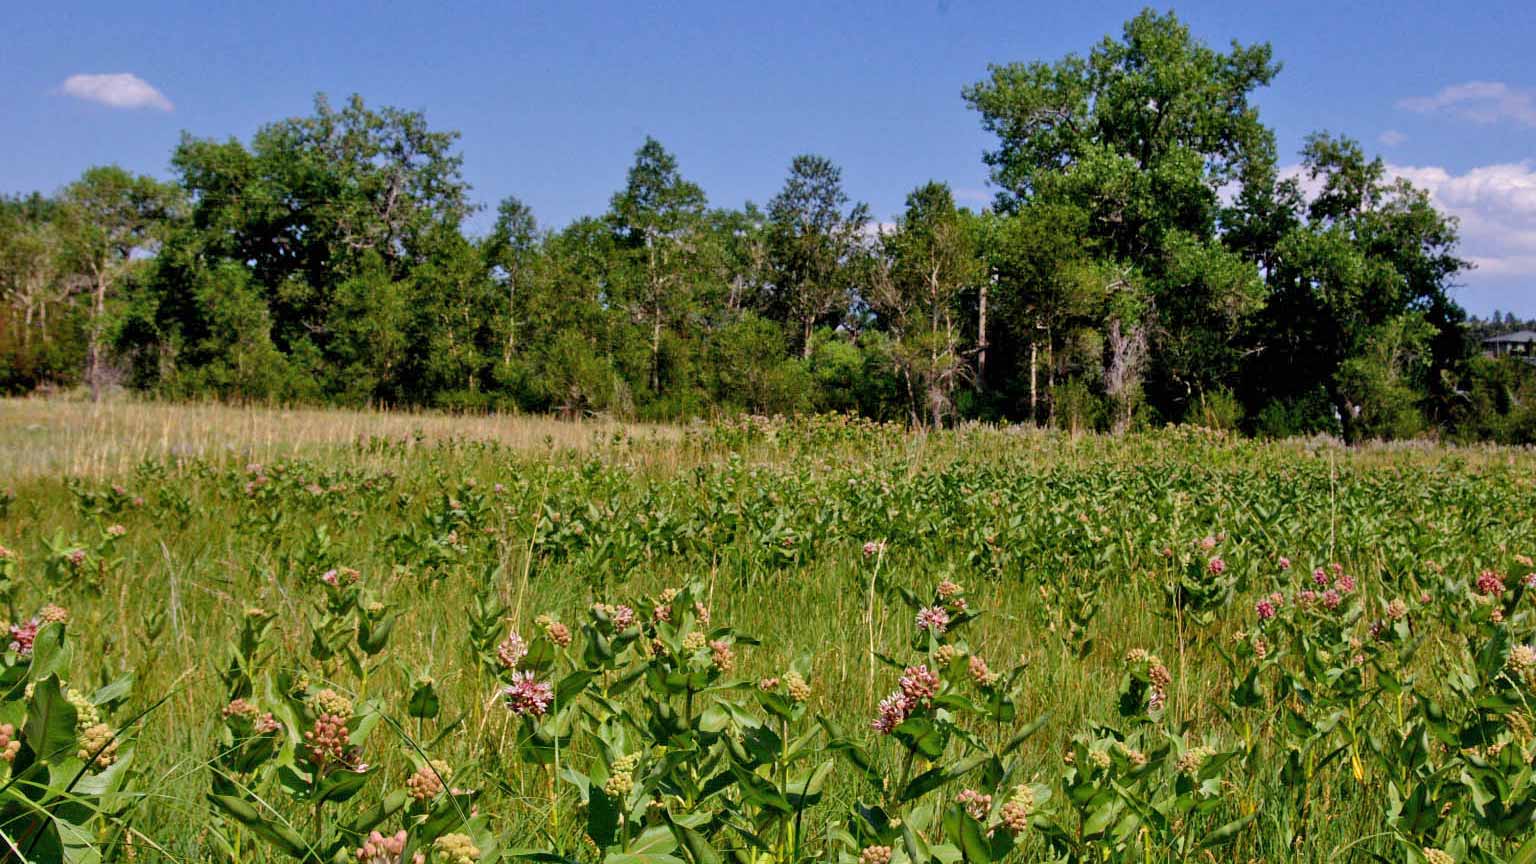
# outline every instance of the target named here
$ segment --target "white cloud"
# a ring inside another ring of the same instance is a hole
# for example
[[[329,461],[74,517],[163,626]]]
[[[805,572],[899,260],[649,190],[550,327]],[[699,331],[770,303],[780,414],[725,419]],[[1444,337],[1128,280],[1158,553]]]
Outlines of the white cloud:
[[[173,103],[157,89],[136,75],[129,73],[72,75],[63,82],[61,90],[66,95],[116,108],[132,109],[149,108],[167,112],[173,110]]]
[[[1513,87],[1503,82],[1489,81],[1473,81],[1445,87],[1432,96],[1403,99],[1398,102],[1398,107],[1422,113],[1448,110],[1455,115],[1475,123],[1488,124],[1505,119],[1536,127],[1536,91]]]
[[[1404,143],[1408,140],[1408,136],[1400,131],[1395,129],[1390,129],[1385,131],[1378,136],[1378,142],[1387,147],[1395,147]]]
[[[1443,167],[1386,164],[1388,175],[1404,178],[1429,193],[1436,207],[1460,220],[1461,255],[1476,264],[1476,276],[1536,276],[1536,163],[1526,160],[1521,162],[1491,164],[1456,173]],[[1297,177],[1308,200],[1320,191],[1321,182],[1308,179],[1301,165],[1283,168],[1283,176]]]

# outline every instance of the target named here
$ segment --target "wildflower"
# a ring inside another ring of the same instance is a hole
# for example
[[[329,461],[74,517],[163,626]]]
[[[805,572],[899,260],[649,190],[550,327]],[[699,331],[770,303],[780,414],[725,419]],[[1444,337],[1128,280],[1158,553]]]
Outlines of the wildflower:
[[[323,689],[313,695],[311,702],[319,713],[335,715],[344,718],[350,718],[353,713],[353,704],[350,700],[331,689]]]
[[[1089,761],[1095,766],[1102,770],[1110,768],[1111,762],[1111,758],[1107,751],[1097,749],[1093,749],[1088,751]]]
[[[603,787],[605,793],[614,798],[623,799],[633,789],[634,783],[633,773],[639,762],[639,756],[635,754],[627,754],[614,760],[610,770],[610,775]]]
[[[1432,847],[1423,847],[1422,852],[1423,856],[1427,864],[1455,864],[1455,860],[1453,856],[1446,852],[1440,849]]]
[[[0,545],[0,561],[9,560],[15,558],[15,553],[7,547]]]
[[[1314,584],[1320,587],[1327,587],[1330,582],[1327,572],[1322,567],[1314,568],[1312,576]]]
[[[554,698],[553,687],[549,682],[536,681],[533,671],[514,673],[512,684],[503,690],[507,707],[512,713],[522,716],[541,716],[545,714]]]
[[[1333,589],[1330,589],[1323,593],[1322,602],[1324,607],[1330,610],[1336,609],[1342,603],[1342,597],[1338,591]]]
[[[985,660],[979,656],[971,655],[968,661],[968,673],[977,686],[984,687],[989,687],[995,684],[1000,676],[990,670]]]
[[[1125,656],[1125,662],[1129,664],[1138,664],[1147,660],[1149,655],[1145,648],[1133,648],[1128,650]]]
[[[957,655],[956,648],[952,645],[946,644],[938,647],[934,652],[933,657],[936,665],[940,668],[947,667]]]
[[[927,703],[938,693],[940,679],[924,665],[906,667],[899,683],[902,692],[911,707]]]
[[[963,806],[967,814],[973,819],[979,821],[985,821],[990,811],[992,803],[992,796],[981,793],[975,789],[966,788],[956,795],[955,801]]]
[[[430,801],[445,790],[444,781],[451,775],[450,767],[443,761],[433,760],[416,770],[406,781],[407,790],[410,797],[418,802]]]
[[[760,691],[769,692],[776,690],[780,683],[780,679],[777,677],[770,676],[760,679],[757,686]]]
[[[961,594],[963,590],[960,585],[947,578],[939,583],[937,587],[937,593],[939,597],[946,600]]]
[[[1527,589],[1536,589],[1536,572],[1533,572],[1524,577],[1522,581],[1524,585]]]
[[[1209,747],[1202,746],[1189,749],[1179,755],[1175,763],[1175,769],[1179,774],[1189,777],[1197,775],[1206,762],[1215,752]]]
[[[221,712],[225,719],[236,718],[254,721],[260,712],[256,705],[243,698],[236,698],[223,708]]]
[[[1536,668],[1536,646],[1528,644],[1521,644],[1511,647],[1506,663],[1512,670],[1523,673]]]
[[[1257,638],[1253,644],[1253,649],[1257,658],[1262,661],[1267,657],[1268,651],[1267,642],[1261,638]]]
[[[869,541],[863,544],[862,551],[865,558],[869,558],[881,553],[885,550],[885,542]],[[873,848],[883,848],[881,847],[870,847]]]
[[[65,557],[70,565],[77,568],[83,565],[87,557],[86,550],[77,548],[66,553]]]
[[[1255,606],[1255,611],[1259,620],[1263,621],[1274,618],[1276,614],[1275,606],[1267,599],[1258,601]]]
[[[1148,761],[1148,757],[1141,751],[1127,746],[1122,742],[1116,742],[1115,746],[1126,758],[1133,768],[1140,768],[1146,765]]]
[[[1218,542],[1215,536],[1208,535],[1197,542],[1199,546],[1202,550],[1208,551],[1214,548]]]
[[[64,623],[68,621],[70,616],[68,610],[63,607],[51,603],[43,606],[39,611],[39,619],[42,624],[53,623]]]
[[[792,700],[799,703],[807,702],[811,697],[812,691],[810,686],[798,672],[791,670],[784,674],[783,679],[787,692]]]
[[[871,722],[871,728],[879,734],[888,735],[905,720],[908,710],[908,703],[905,694],[898,691],[890,694],[879,703],[876,717]]]
[[[859,857],[859,864],[889,864],[894,850],[889,846],[872,845],[862,848]]]
[[[0,724],[0,758],[7,763],[13,763],[20,748],[21,744],[13,723]]]
[[[115,538],[119,538],[123,536],[127,533],[127,529],[122,524],[114,524],[107,527],[106,532],[108,536]]]
[[[950,620],[947,612],[941,606],[934,606],[920,610],[915,617],[915,624],[918,630],[928,630],[936,635],[941,635],[946,631]]]
[[[387,838],[377,831],[372,831],[363,846],[356,850],[355,854],[358,864],[405,864],[402,859],[407,839],[407,831],[402,830]],[[413,857],[412,864],[421,864],[425,861],[423,853],[417,852]]]
[[[349,761],[349,732],[346,726],[346,718],[339,715],[323,714],[317,717],[313,726],[304,736],[310,761],[317,765],[323,767],[329,764],[344,764]]]
[[[1171,685],[1171,674],[1167,667],[1155,656],[1149,656],[1148,661],[1149,666],[1148,673],[1149,681],[1158,688],[1166,688]]]
[[[529,649],[527,644],[515,629],[510,631],[508,636],[498,645],[496,653],[497,659],[502,667],[513,671],[528,653]]]
[[[469,836],[461,833],[450,833],[438,837],[433,843],[433,860],[439,864],[476,864],[481,853]]]
[[[734,656],[730,645],[722,640],[716,640],[709,643],[711,651],[711,662],[715,669],[724,674],[730,673],[734,667]]]
[[[1421,604],[1426,605],[1430,604],[1432,601],[1432,595],[1427,591],[1423,591],[1420,595],[1419,600]]]
[[[1224,560],[1219,557],[1214,557],[1209,560],[1207,567],[1209,572],[1213,575],[1220,575],[1225,571],[1226,567]]]
[[[1347,594],[1351,593],[1355,590],[1356,586],[1355,580],[1351,576],[1345,575],[1340,575],[1335,582],[1336,589],[1342,594]]]
[[[568,627],[547,614],[542,614],[535,619],[536,625],[540,627],[545,636],[554,644],[562,648],[570,646],[572,639],[572,635]]]
[[[10,650],[22,657],[31,657],[33,645],[39,626],[37,617],[21,624],[11,626],[10,631],[11,641],[9,645]]]
[[[999,816],[1003,827],[1011,833],[1018,834],[1027,829],[1030,817],[1035,805],[1035,798],[1032,790],[1025,784],[1015,786],[1009,799],[1000,809]]]
[[[711,620],[711,616],[709,608],[701,602],[696,601],[693,606],[696,619],[700,627],[708,627]]]
[[[1504,583],[1496,573],[1491,570],[1483,570],[1478,577],[1476,584],[1478,592],[1486,596],[1496,597],[1501,596],[1505,589]]]
[[[1385,613],[1386,617],[1390,620],[1395,621],[1403,619],[1407,613],[1407,605],[1401,598],[1395,598],[1387,605]]]
[[[260,735],[269,735],[277,732],[282,728],[281,723],[277,721],[272,713],[268,712],[257,719],[254,725],[255,732]]]
[[[1288,557],[1282,556],[1278,559],[1279,570],[1286,571],[1291,570],[1292,562]]]

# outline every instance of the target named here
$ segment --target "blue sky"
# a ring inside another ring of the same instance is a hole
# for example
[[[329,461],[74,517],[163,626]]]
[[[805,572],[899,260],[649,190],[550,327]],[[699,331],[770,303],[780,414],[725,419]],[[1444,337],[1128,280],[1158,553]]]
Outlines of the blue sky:
[[[737,2],[607,3],[175,3],[92,1],[12,4],[0,77],[0,192],[55,191],[91,164],[110,163],[167,177],[169,155],[180,135],[247,138],[263,122],[307,112],[316,91],[425,111],[434,127],[461,130],[466,176],[488,211],[508,193],[527,200],[545,226],[603,210],[645,134],[659,137],[717,206],[766,201],[779,186],[793,154],[816,151],[841,164],[849,192],[889,220],[912,187],[931,178],[950,182],[962,202],[977,206],[989,198],[981,154],[991,143],[959,95],[991,63],[1053,58],[1085,50],[1137,12],[1141,4],[1078,2],[741,3]],[[1457,296],[1474,313],[1505,309],[1536,318],[1536,67],[1528,62],[1536,3],[1339,2],[1233,3],[1229,0],[1172,7],[1211,45],[1269,40],[1285,69],[1257,101],[1291,162],[1305,133],[1322,129],[1354,135],[1463,220],[1464,253],[1479,263]]]

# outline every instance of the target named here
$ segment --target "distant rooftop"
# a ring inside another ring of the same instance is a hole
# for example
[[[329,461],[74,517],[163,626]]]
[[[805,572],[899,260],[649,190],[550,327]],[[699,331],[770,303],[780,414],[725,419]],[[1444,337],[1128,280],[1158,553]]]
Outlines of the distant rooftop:
[[[1483,344],[1521,344],[1536,343],[1536,331],[1528,330],[1522,330],[1516,332],[1485,338]]]

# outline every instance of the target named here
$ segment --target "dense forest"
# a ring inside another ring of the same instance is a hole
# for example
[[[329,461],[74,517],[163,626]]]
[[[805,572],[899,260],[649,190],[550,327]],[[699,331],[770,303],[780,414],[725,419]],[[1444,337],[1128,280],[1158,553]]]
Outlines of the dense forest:
[[[431,128],[422,113],[316,98],[313,113],[267,124],[248,142],[184,137],[171,156],[171,182],[97,166],[56,194],[0,199],[0,391],[124,387],[156,396],[578,413],[672,420],[730,412],[840,411],[934,426],[975,417],[1119,431],[1148,424],[1192,422],[1268,435],[1331,433],[1353,440],[1423,436],[1522,442],[1536,441],[1536,366],[1481,356],[1477,337],[1512,321],[1473,326],[1449,295],[1468,264],[1457,256],[1457,224],[1352,139],[1321,131],[1307,138],[1299,172],[1283,170],[1275,138],[1251,100],[1280,70],[1268,44],[1209,47],[1173,15],[1144,12],[1083,55],[994,66],[960,94],[995,140],[985,156],[997,197],[980,213],[959,207],[944,183],[918,184],[893,224],[882,225],[844,191],[839,166],[815,154],[793,158],[781,189],[764,206],[716,207],[662,143],[647,137],[605,213],[547,227],[516,197],[500,201],[490,233],[474,237],[465,227],[474,210],[453,132]]]

